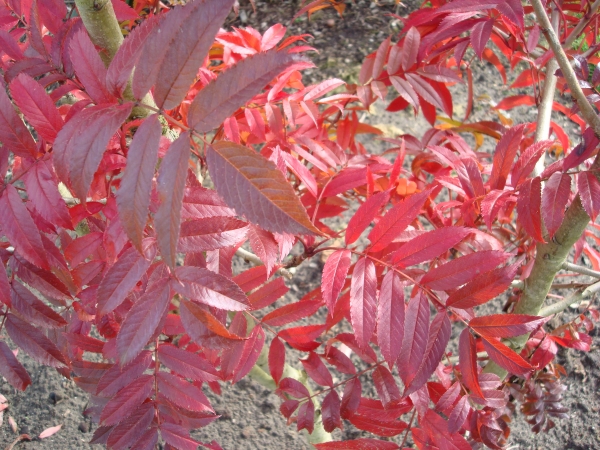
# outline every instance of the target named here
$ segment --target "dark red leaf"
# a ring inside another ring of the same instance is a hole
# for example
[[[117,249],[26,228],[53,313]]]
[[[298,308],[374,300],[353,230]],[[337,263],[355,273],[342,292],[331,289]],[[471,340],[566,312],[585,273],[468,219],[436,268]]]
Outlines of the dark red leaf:
[[[571,176],[560,172],[554,172],[547,181],[542,194],[542,216],[548,232],[549,238],[553,237],[563,221],[566,206],[570,196]]]
[[[385,366],[380,365],[373,371],[372,376],[375,387],[379,398],[386,409],[398,403],[402,397],[393,376]]]
[[[321,410],[323,426],[326,432],[330,433],[337,428],[342,428],[342,423],[340,414],[341,402],[336,390],[331,390],[324,399],[321,405]]]
[[[66,326],[68,323],[64,318],[40,300],[28,289],[24,285],[13,279],[12,286],[12,291],[11,300],[12,306],[23,318],[27,319],[29,323],[46,328],[60,328]]]
[[[146,119],[137,130],[129,146],[127,157],[127,164],[122,178],[120,187],[116,195],[119,215],[123,227],[132,242],[141,253],[142,243],[150,205],[150,196],[155,169],[158,159],[158,151],[162,128],[157,113]]]
[[[314,408],[314,404],[312,400],[308,399],[309,400],[301,404],[298,410],[297,421],[297,430],[300,431],[305,428],[311,435],[314,428],[314,416],[315,412]]]
[[[368,258],[362,258],[355,264],[351,282],[350,305],[350,313],[352,326],[356,337],[356,341],[358,346],[363,349],[368,347],[376,325],[377,309],[376,290],[377,284],[375,264]]]
[[[422,192],[412,195],[397,204],[383,216],[371,231],[368,237],[372,244],[371,248],[374,252],[382,250],[395,238],[410,225],[417,216],[428,197],[430,191],[427,190]]]
[[[389,270],[384,277],[380,287],[377,309],[377,341],[382,354],[386,361],[391,367],[398,357],[401,351],[404,333],[405,313],[404,287],[398,274],[394,270]]]
[[[490,188],[495,189],[502,190],[506,184],[506,180],[511,169],[516,155],[519,149],[521,141],[523,138],[524,125],[518,125],[505,132],[496,147],[490,180]]]
[[[188,411],[214,413],[212,408],[208,399],[204,394],[201,389],[177,376],[166,372],[159,372],[156,376],[159,392],[167,398],[174,404]]]
[[[158,190],[161,202],[154,218],[160,252],[164,261],[171,269],[175,269],[177,247],[180,231],[181,213],[190,152],[189,132],[185,132],[171,145],[167,154],[160,165],[158,180]]]
[[[466,394],[465,396],[461,397],[455,406],[450,414],[448,422],[448,431],[451,433],[455,433],[459,431],[472,409],[469,403],[469,398]]]
[[[165,442],[174,448],[180,450],[197,450],[198,446],[200,443],[191,438],[187,429],[180,425],[175,424],[173,423],[165,422],[160,425],[160,433]]]
[[[63,336],[69,344],[82,350],[88,352],[100,354],[103,353],[104,346],[106,342],[89,336],[77,333],[70,333],[64,332]]]
[[[59,368],[63,368],[69,366],[64,356],[52,341],[46,337],[43,333],[29,324],[12,314],[7,314],[5,322],[5,328],[9,336],[15,344],[35,360],[39,363],[52,367]]]
[[[461,371],[463,384],[477,397],[483,398],[484,396],[478,381],[478,371],[475,340],[468,328],[465,328],[461,333],[459,340],[459,366]]]
[[[428,341],[430,312],[429,303],[427,297],[421,291],[417,295],[410,300],[407,308],[404,327],[404,333],[401,351],[397,362],[398,370],[400,376],[405,385],[408,385],[417,372],[423,360]]]
[[[148,342],[155,334],[159,325],[165,318],[171,298],[171,291],[169,283],[167,279],[163,279],[158,281],[148,288],[144,294],[133,305],[122,324],[117,337],[116,343],[120,364],[123,365],[134,359],[142,350],[146,346]]]
[[[471,281],[450,295],[445,303],[449,307],[464,309],[471,308],[485,303],[503,292],[509,287],[515,276],[518,266],[516,265],[509,266],[492,270],[479,275]]]
[[[526,232],[538,242],[545,242],[542,233],[542,217],[541,213],[542,191],[542,186],[540,176],[527,180],[520,185],[519,195],[517,201],[517,211],[519,220]]]
[[[11,151],[16,155],[27,158],[34,158],[37,154],[37,148],[36,144],[27,128],[21,119],[17,114],[6,92],[5,87],[0,90],[0,140],[5,148]]]
[[[293,189],[279,169],[270,161],[255,151],[246,147],[226,141],[222,141],[207,148],[206,156],[210,174],[217,191],[236,212],[266,230],[274,232],[284,232],[296,234],[319,234],[318,230],[313,226],[304,208],[297,197]]]
[[[132,361],[124,365],[115,364],[103,374],[98,382],[95,394],[101,397],[105,397],[109,398],[113,397],[122,389],[143,375],[145,371],[149,368],[152,362],[152,353],[149,351],[145,351],[140,354]]]
[[[512,374],[519,376],[524,376],[533,370],[533,367],[518,354],[516,352],[505,345],[498,339],[482,336],[483,345],[491,360]]]
[[[428,261],[439,256],[456,245],[472,232],[468,228],[460,227],[443,227],[417,236],[406,243],[392,255],[392,263],[402,268]]]
[[[344,249],[340,249],[335,251],[330,255],[325,264],[323,270],[321,288],[323,299],[329,310],[330,315],[333,315],[335,304],[346,280],[351,261],[351,251]]]
[[[12,386],[16,389],[23,391],[31,384],[31,380],[26,370],[17,359],[6,343],[0,340],[0,373],[9,383]]]
[[[353,378],[345,384],[343,395],[341,403],[340,412],[342,418],[347,419],[351,417],[357,410],[359,406],[361,398],[362,388],[359,378]]]
[[[298,399],[302,399],[310,397],[308,389],[300,382],[292,378],[284,378],[279,383],[277,391],[278,395],[281,395],[282,392]]]
[[[583,207],[593,221],[594,221],[600,212],[600,183],[594,174],[594,173],[585,171],[578,174],[577,179],[577,186]]]
[[[133,246],[124,252],[106,274],[99,285],[97,294],[98,312],[100,316],[107,314],[112,311],[122,303],[150,266],[156,252],[155,247],[151,241],[146,242],[145,254],[141,255]]]
[[[138,440],[146,431],[154,419],[155,413],[155,409],[153,404],[149,402],[143,404],[129,417],[116,426],[111,432],[107,441],[108,448],[128,448]]]
[[[322,386],[331,387],[333,386],[333,380],[331,375],[329,371],[316,353],[310,352],[307,360],[300,360],[305,370],[310,378],[318,384]]]
[[[272,377],[277,385],[281,379],[283,373],[285,362],[285,346],[279,338],[275,337],[272,342],[270,346],[268,358],[268,364],[270,373]]]
[[[158,442],[158,428],[150,428],[137,440],[131,448],[131,450],[151,450],[155,449],[156,445]]]
[[[168,368],[187,378],[206,383],[219,380],[218,374],[214,367],[206,360],[196,353],[180,349],[170,344],[161,344],[158,349],[158,355],[161,362]]]

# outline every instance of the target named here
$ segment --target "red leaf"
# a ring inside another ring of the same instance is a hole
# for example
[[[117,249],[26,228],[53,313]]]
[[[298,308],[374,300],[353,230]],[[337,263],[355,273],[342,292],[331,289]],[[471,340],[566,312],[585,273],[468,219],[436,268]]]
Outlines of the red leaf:
[[[358,209],[348,223],[345,236],[346,245],[350,245],[357,240],[366,228],[372,221],[381,208],[389,199],[389,191],[384,191],[376,194],[367,199]]]
[[[513,165],[513,163],[523,137],[524,125],[518,125],[505,132],[497,145],[495,150],[491,175],[489,182],[492,189],[502,190],[505,186],[507,177]]]
[[[389,441],[384,441],[371,438],[360,438],[358,439],[339,441],[334,441],[325,443],[315,444],[313,445],[319,450],[392,450],[401,449],[396,443]]]
[[[512,374],[519,376],[524,376],[533,370],[533,367],[518,354],[513,350],[502,343],[499,339],[489,338],[482,336],[483,345],[490,358],[497,364]]]
[[[0,340],[0,373],[9,383],[12,386],[16,389],[23,391],[31,384],[31,380],[26,370],[17,359],[6,343]]]
[[[107,448],[127,448],[131,446],[144,434],[153,421],[155,414],[155,409],[153,404],[149,402],[143,404],[128,418],[124,420],[113,429],[108,437],[107,444]]]
[[[436,85],[436,82],[431,80],[427,80],[416,74],[409,72],[404,74],[408,81],[419,96],[423,98],[429,104],[445,112],[450,117],[452,117],[452,103],[443,98],[443,84]]]
[[[411,27],[408,31],[404,39],[403,47],[402,62],[402,67],[405,71],[410,69],[417,61],[417,57],[420,45],[421,37],[419,32],[416,27]]]
[[[37,154],[37,147],[33,138],[25,125],[21,119],[17,114],[6,92],[5,87],[0,90],[0,141],[3,145],[3,149],[7,149],[11,151],[16,155],[27,158],[34,158]]]
[[[193,300],[221,309],[232,311],[240,311],[247,310],[249,306],[248,298],[234,282],[224,276],[205,269],[191,266],[185,267],[178,267],[175,272],[177,280],[172,282],[172,287],[179,293],[189,299]]]
[[[295,192],[283,175],[274,164],[255,151],[243,146],[229,142],[222,141],[207,148],[206,156],[210,174],[217,191],[231,207],[235,209],[238,214],[246,216],[250,221],[269,231],[276,232],[286,232],[294,234],[319,234],[318,230],[313,226],[304,208],[296,196]]]
[[[141,99],[155,83],[154,96],[157,105],[167,110],[174,108],[183,100],[207,54],[216,34],[233,5],[233,0],[220,1],[215,0],[193,1],[182,7],[175,8],[168,12],[159,25],[155,26],[147,38],[133,77],[133,92],[137,99]]]
[[[405,422],[396,420],[382,420],[368,416],[358,415],[360,414],[355,414],[347,419],[358,429],[370,432],[380,436],[389,437],[395,436],[403,432],[407,428],[407,424]]]
[[[403,396],[405,397],[410,395],[417,391],[424,385],[435,370],[443,356],[451,334],[451,324],[445,312],[439,312],[430,325],[428,342],[424,354],[422,362],[418,370],[410,382],[406,386]]]
[[[447,307],[451,306],[455,308],[466,309],[481,305],[492,299],[503,292],[509,287],[515,276],[517,268],[517,264],[492,270],[479,275],[471,281],[450,295],[446,302]]]
[[[239,362],[234,370],[232,382],[234,384],[236,383],[247,375],[255,364],[259,357],[263,348],[265,339],[265,335],[262,327],[256,326],[252,331],[248,339],[237,344],[241,347],[241,354],[239,360]]]
[[[542,232],[541,212],[542,192],[542,186],[540,176],[532,179],[527,180],[520,185],[519,194],[517,201],[517,211],[519,220],[526,232],[538,242],[545,242]]]
[[[342,418],[347,419],[351,417],[357,410],[359,406],[361,398],[362,388],[359,378],[353,378],[345,384],[340,410]]]
[[[113,397],[122,389],[143,375],[145,371],[149,368],[152,363],[152,353],[149,351],[144,351],[131,361],[124,365],[115,364],[103,374],[98,382],[95,394],[101,397]]]
[[[301,319],[305,317],[312,316],[323,304],[319,298],[318,300],[306,301],[302,301],[285,305],[269,313],[263,317],[262,322],[270,326],[282,326]]]
[[[122,178],[120,187],[116,195],[118,210],[121,223],[128,236],[137,249],[142,253],[142,241],[148,216],[153,177],[158,158],[159,143],[162,132],[162,126],[159,121],[158,115],[154,114],[145,120],[138,128],[129,146],[127,157],[127,164]]]
[[[59,368],[63,368],[68,366],[66,359],[53,342],[48,339],[42,332],[12,314],[6,316],[5,326],[7,333],[14,343],[39,363],[52,367]]]
[[[542,216],[548,232],[549,237],[552,238],[560,226],[563,220],[567,203],[570,195],[571,179],[570,175],[558,172],[554,172],[547,181],[542,194]]]
[[[158,442],[158,429],[153,427],[147,430],[134,444],[131,448],[134,450],[151,450],[155,449],[156,445]],[[163,424],[164,427],[167,424]]]
[[[538,327],[545,319],[535,316],[516,314],[493,314],[474,318],[469,322],[469,326],[477,333],[485,337],[498,338],[505,338],[514,337],[529,333]]]
[[[476,347],[475,340],[467,327],[461,333],[459,340],[459,365],[461,372],[464,385],[474,394],[478,397],[483,398],[484,396],[478,381],[478,368],[476,358]]]
[[[10,307],[11,287],[4,264],[0,263],[0,301],[6,305]]]
[[[333,315],[334,308],[340,293],[345,283],[349,268],[351,264],[351,251],[344,249],[340,249],[333,252],[326,261],[323,269],[321,289],[323,299],[329,310],[330,315]]]
[[[356,373],[356,369],[351,359],[347,356],[343,352],[332,346],[328,346],[325,351],[323,355],[328,363],[336,367],[336,369],[340,372],[352,375]]]
[[[545,152],[548,149],[552,146],[553,142],[554,141],[547,140],[534,143],[525,150],[518,159],[511,171],[511,185],[515,187],[519,186],[533,171],[537,162]]]
[[[351,322],[355,334],[357,345],[363,349],[368,347],[375,328],[376,322],[377,307],[376,300],[376,292],[377,282],[375,265],[369,258],[362,258],[355,265],[351,281],[350,308]]]
[[[270,305],[285,295],[289,290],[285,283],[283,278],[277,278],[266,284],[248,296],[248,300],[253,309],[261,309]]]
[[[331,433],[336,428],[342,428],[342,423],[340,415],[341,402],[336,390],[331,390],[324,399],[321,405],[321,409],[323,426],[326,432]]]
[[[298,399],[302,399],[310,397],[308,389],[300,382],[292,378],[285,378],[280,381],[277,391],[276,390],[277,394],[281,396],[281,393],[284,393]]]
[[[267,280],[266,275],[266,270],[265,266],[261,265],[262,266],[256,266],[246,270],[233,278],[233,281],[241,288],[243,292],[248,292],[253,290],[262,284]]]
[[[119,391],[119,393],[110,399],[102,411],[100,418],[100,423],[105,426],[108,425],[114,425],[129,417],[148,397],[154,386],[154,377],[151,375],[143,375]]]
[[[490,250],[473,253],[457,259],[452,260],[445,264],[429,270],[420,281],[421,284],[427,286],[432,289],[440,291],[454,289],[470,281],[480,274],[491,270],[508,259],[510,255],[500,251]]]
[[[386,247],[403,231],[410,225],[417,216],[428,197],[430,189],[422,192],[412,195],[397,204],[383,216],[370,232],[368,238],[372,242],[371,250],[375,252],[382,250]]]
[[[163,279],[158,281],[148,288],[144,294],[133,305],[122,324],[116,339],[117,352],[119,357],[120,364],[123,365],[134,359],[142,350],[148,342],[155,334],[159,325],[165,318],[171,298],[171,292],[168,280]]]
[[[212,408],[208,399],[204,394],[201,389],[177,376],[167,372],[159,372],[156,376],[159,392],[176,405],[188,411],[201,412],[207,412],[214,413]]]
[[[191,438],[187,429],[180,425],[178,425],[173,423],[165,422],[160,425],[160,433],[165,442],[174,448],[180,450],[197,450],[199,443]]]
[[[73,240],[69,244],[64,251],[64,255],[72,267],[75,267],[86,260],[88,256],[96,252],[99,247],[103,244],[103,233],[99,232],[90,232],[90,233]]]
[[[248,237],[252,251],[256,254],[265,265],[267,269],[267,277],[270,277],[274,266],[278,258],[279,252],[279,246],[272,233],[261,229],[253,225],[251,225],[248,230]]]
[[[231,217],[211,217],[195,220],[189,220],[182,223],[179,236],[178,251],[187,253],[194,252],[201,252],[220,249],[234,246],[244,240],[248,231],[248,225],[247,223]]]
[[[192,321],[198,321],[204,325],[208,330],[217,335],[228,339],[241,340],[243,338],[229,331],[226,326],[201,306],[189,301],[182,300],[180,307],[180,313],[184,327],[188,330],[193,329]]]
[[[272,342],[270,346],[268,357],[268,364],[271,375],[277,385],[281,379],[283,373],[285,362],[285,346],[279,338],[275,337]]]
[[[31,263],[46,270],[50,269],[39,231],[35,224],[15,187],[11,184],[6,184],[4,192],[0,198],[0,215],[2,218],[2,224],[1,231],[20,254]]]
[[[63,336],[69,344],[80,349],[84,351],[101,354],[104,348],[105,342],[95,338],[77,333],[70,333],[64,332]]]
[[[385,409],[399,403],[402,397],[393,376],[385,366],[380,365],[372,372],[372,377],[378,396],[382,403]]]
[[[404,287],[398,274],[394,270],[389,270],[386,274],[381,284],[378,301],[377,310],[377,341],[382,354],[386,361],[391,367],[398,357],[401,351],[404,333],[405,313]]]
[[[402,268],[428,261],[439,256],[456,245],[472,232],[468,228],[460,227],[444,227],[419,235],[406,243],[398,250],[393,254],[391,259],[393,264]]]
[[[375,56],[375,60],[373,66],[372,79],[374,80],[378,79],[381,74],[388,55],[388,51],[391,41],[391,37],[389,37],[381,43],[377,51]]]
[[[43,218],[52,223],[64,228],[73,229],[73,226],[69,212],[64,200],[58,190],[58,181],[51,167],[46,161],[40,161],[28,170],[25,176],[25,182],[29,199]]]
[[[577,177],[577,186],[579,195],[580,195],[582,204],[585,210],[594,222],[600,211],[600,183],[594,174],[591,172],[584,171],[579,173]]]
[[[256,95],[272,80],[286,69],[296,63],[303,63],[307,65],[306,61],[295,54],[290,54],[275,49],[259,53],[242,60],[224,72],[200,91],[190,106],[188,116],[188,125],[197,132],[207,132],[219,126],[223,121]]]
[[[219,375],[212,365],[198,354],[183,350],[169,344],[161,344],[158,349],[158,355],[161,363],[170,369],[187,378],[206,383],[219,380]]]
[[[294,327],[281,330],[278,334],[278,336],[289,344],[289,345],[302,351],[312,351],[320,345],[318,342],[314,342],[316,338],[320,336],[325,331],[326,327],[325,325],[308,325],[306,326]]]
[[[150,266],[154,258],[155,252],[155,247],[150,240],[146,246],[144,255],[139,254],[135,248],[131,247],[122,254],[117,261],[108,271],[102,280],[98,288],[97,296],[98,312],[100,316],[107,314],[119,306],[125,299]]]
[[[405,319],[404,333],[400,355],[397,362],[398,370],[400,376],[405,385],[409,384],[416,374],[423,360],[428,341],[430,312],[429,303],[425,294],[420,292],[409,301]]]
[[[190,151],[189,133],[185,132],[172,144],[160,167],[158,179],[158,190],[161,202],[154,219],[159,248],[164,261],[171,269],[175,269],[177,246],[180,230],[181,212]]]
[[[10,83],[10,89],[12,96],[22,113],[35,130],[39,136],[50,143],[53,143],[57,134],[63,126],[63,120],[55,106],[54,102],[46,92],[43,86],[23,72]]]
[[[314,416],[315,412],[314,408],[314,404],[312,400],[308,399],[309,400],[301,404],[298,410],[297,421],[297,431],[301,431],[302,429],[306,429],[310,435],[313,433],[314,427]]]
[[[489,39],[496,19],[489,19],[478,23],[473,26],[471,30],[471,35],[470,37],[473,48],[478,57],[481,59],[484,49]]]
[[[469,398],[466,394],[465,396],[461,397],[455,406],[450,414],[448,422],[448,430],[450,433],[454,433],[458,432],[464,423],[467,417],[471,411],[471,407],[469,403]]]
[[[64,318],[40,300],[28,289],[16,280],[12,281],[12,292],[11,299],[12,307],[24,318],[28,320],[31,324],[40,326],[46,328],[61,328],[68,324]]]
[[[322,386],[326,386],[333,387],[333,380],[331,375],[329,371],[316,353],[310,352],[307,360],[300,360],[300,361],[309,377],[318,384]]]

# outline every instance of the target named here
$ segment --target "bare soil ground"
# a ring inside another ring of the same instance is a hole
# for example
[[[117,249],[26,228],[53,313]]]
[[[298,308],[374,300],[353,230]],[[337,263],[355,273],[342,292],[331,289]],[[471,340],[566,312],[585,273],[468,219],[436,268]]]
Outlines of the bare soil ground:
[[[315,14],[309,23],[304,17],[291,21],[301,2],[294,0],[256,0],[257,12],[253,11],[247,0],[241,0],[241,16],[228,24],[235,26],[252,26],[263,32],[274,23],[284,23],[292,34],[309,33],[315,37],[309,43],[321,52],[312,58],[319,68],[307,73],[310,80],[319,81],[328,77],[340,77],[352,82],[364,57],[375,49],[383,39],[399,30],[399,22],[384,14],[391,12],[403,15],[418,6],[417,0],[409,0],[399,7],[391,0],[360,0],[350,1],[342,19],[331,9]],[[18,432],[30,434],[35,440],[16,444],[14,449],[48,449],[57,450],[98,448],[87,444],[95,428],[82,414],[87,404],[87,395],[51,368],[39,366],[24,355],[20,355],[34,383],[23,393],[17,392],[4,381],[0,381],[0,392],[8,399],[9,407],[4,413],[4,422],[0,427],[0,449],[9,448],[19,434],[12,431],[8,421],[9,416],[16,420]],[[295,424],[288,426],[279,412],[279,400],[273,393],[249,379],[244,379],[235,386],[224,385],[221,397],[209,393],[214,407],[221,416],[219,420],[196,433],[194,437],[204,442],[215,440],[225,449],[237,450],[252,449],[279,450],[309,449],[307,442],[295,429]],[[594,349],[589,353],[560,350],[558,362],[564,365],[570,375],[564,381],[568,388],[564,395],[564,405],[571,409],[571,418],[560,422],[547,434],[533,435],[519,413],[514,418],[510,448],[526,450],[559,449],[587,450],[600,449],[600,333],[597,329],[592,332]],[[424,121],[407,112],[387,115],[380,104],[369,121],[378,126],[390,137],[405,133],[421,135],[424,128]],[[321,261],[306,261],[298,269],[290,285],[291,291],[282,302],[296,301],[309,291],[319,286],[322,266]],[[476,85],[477,93],[500,97],[506,90],[491,66],[482,65]],[[335,438],[356,438],[364,434],[347,424],[344,433],[336,431]],[[35,439],[45,428],[62,424],[62,429],[51,437],[43,440]],[[474,114],[491,119],[489,106],[478,103]],[[377,152],[386,147],[382,143],[366,142],[371,151]],[[525,110],[516,112],[522,121],[536,119]]]

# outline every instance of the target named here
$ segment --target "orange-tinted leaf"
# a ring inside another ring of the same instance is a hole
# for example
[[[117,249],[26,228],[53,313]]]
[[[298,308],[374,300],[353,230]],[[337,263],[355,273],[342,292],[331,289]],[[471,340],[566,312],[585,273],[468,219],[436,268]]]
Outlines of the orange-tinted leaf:
[[[195,320],[199,321],[208,329],[217,335],[230,339],[239,340],[244,338],[230,332],[225,326],[225,325],[216,318],[208,311],[201,306],[186,300],[182,300],[180,307],[180,312],[184,325],[190,321]]]
[[[323,299],[329,310],[330,315],[333,315],[334,308],[340,293],[345,283],[348,272],[351,262],[351,251],[344,249],[340,249],[335,251],[330,255],[325,264],[323,270],[321,288]]]
[[[164,261],[173,270],[175,266],[177,247],[180,232],[181,214],[190,150],[189,133],[185,132],[172,144],[160,167],[158,179],[158,189],[161,202],[154,219],[159,248]]]
[[[122,178],[120,187],[116,195],[120,221],[128,236],[137,249],[142,253],[142,242],[144,229],[147,221],[150,203],[150,196],[155,169],[158,158],[159,143],[162,132],[162,126],[158,119],[158,115],[154,114],[145,120],[136,131],[129,147],[126,167]]]
[[[553,237],[556,232],[562,223],[565,212],[565,208],[569,199],[571,183],[571,176],[560,172],[554,172],[547,181],[542,193],[542,216],[548,232],[549,237]]]
[[[377,282],[375,265],[369,258],[362,258],[355,264],[351,282],[350,305],[350,313],[352,326],[356,337],[356,342],[359,347],[364,349],[368,346],[376,326],[376,316],[377,312],[376,293]]]

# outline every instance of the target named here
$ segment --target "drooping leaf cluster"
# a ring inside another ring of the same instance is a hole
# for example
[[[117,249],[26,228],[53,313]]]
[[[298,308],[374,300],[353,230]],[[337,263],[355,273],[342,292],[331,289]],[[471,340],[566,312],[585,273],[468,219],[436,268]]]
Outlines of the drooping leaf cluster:
[[[476,441],[497,449],[509,432],[501,418],[510,392],[499,377],[482,371],[481,353],[515,376],[526,378],[552,364],[557,344],[589,350],[591,323],[584,315],[577,324],[547,334],[542,317],[519,314],[482,314],[478,308],[504,293],[530,273],[536,244],[551,241],[562,223],[576,185],[586,212],[594,219],[600,210],[600,184],[588,163],[599,142],[589,130],[571,152],[560,127],[553,129],[565,155],[540,174],[531,174],[537,161],[556,145],[555,140],[533,141],[534,125],[467,121],[454,121],[449,84],[472,80],[466,49],[505,70],[487,43],[491,40],[512,63],[526,57],[538,78],[547,52],[535,38],[536,25],[526,25],[520,2],[437,2],[408,16],[397,44],[388,39],[364,62],[357,86],[335,79],[306,86],[300,71],[310,67],[303,36],[286,37],[285,27],[276,24],[262,35],[253,28],[221,30],[234,0],[196,0],[151,14],[140,3],[135,10],[116,0],[112,4],[128,33],[117,53],[107,64],[82,23],[62,2],[9,0],[0,5],[1,69],[6,88],[0,89],[0,157],[1,187],[0,298],[3,308],[0,372],[15,388],[24,390],[32,381],[11,349],[10,341],[40,363],[54,367],[91,395],[89,413],[98,425],[92,441],[114,449],[151,449],[161,438],[169,448],[190,449],[199,446],[189,433],[218,419],[203,389],[220,392],[222,382],[238,382],[256,366],[269,374],[282,400],[281,413],[300,430],[332,432],[346,420],[357,428],[385,438],[409,434],[420,448],[468,448]],[[392,159],[370,153],[355,137],[380,130],[359,121],[357,111],[367,109],[378,97],[385,100],[389,86],[400,94],[387,108],[393,112],[410,106],[434,124],[439,111],[445,124],[416,137],[393,139]],[[321,287],[292,304],[276,304],[289,290],[278,269],[327,253]],[[400,448],[392,441],[367,438],[350,443],[321,443],[318,448]],[[231,263],[243,244],[264,264],[234,274]],[[492,155],[476,151],[460,135],[465,132],[497,139]],[[289,353],[303,355],[298,364],[311,381],[295,379],[284,365]],[[343,230],[333,230],[328,219],[339,216],[358,201],[359,207]],[[515,352],[505,341],[534,331],[523,352]],[[364,397],[360,375],[371,377],[378,398]],[[448,349],[454,327],[459,336],[455,360]],[[600,259],[591,245],[581,243],[581,251]],[[310,316],[309,325],[289,325]],[[327,312],[319,323],[316,314],[322,307]]]

